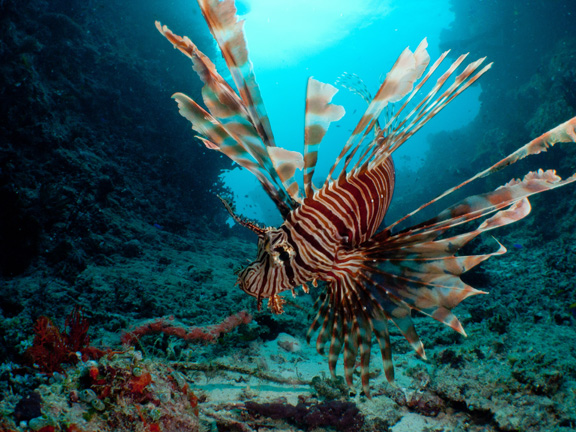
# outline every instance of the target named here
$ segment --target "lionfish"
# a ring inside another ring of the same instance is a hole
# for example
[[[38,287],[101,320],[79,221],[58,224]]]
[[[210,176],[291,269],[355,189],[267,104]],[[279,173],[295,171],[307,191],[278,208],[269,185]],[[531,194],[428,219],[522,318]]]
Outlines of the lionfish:
[[[465,336],[465,331],[452,310],[468,296],[484,293],[464,283],[459,276],[487,259],[507,252],[503,244],[493,253],[462,256],[456,253],[479,234],[516,222],[531,211],[528,196],[575,182],[576,174],[563,181],[553,170],[529,172],[523,179],[512,180],[493,191],[468,197],[440,212],[436,217],[401,230],[397,226],[426,207],[475,180],[493,173],[530,155],[538,154],[558,142],[576,142],[576,117],[545,133],[493,165],[421,206],[397,221],[379,230],[391,201],[395,182],[395,170],[391,155],[426,123],[488,70],[492,64],[482,66],[485,58],[469,63],[460,73],[456,72],[467,56],[462,54],[439,76],[425,95],[417,97],[421,89],[446,58],[446,51],[431,66],[425,39],[413,52],[407,48],[402,52],[373,97],[368,100],[368,105],[320,188],[313,181],[319,146],[331,123],[343,117],[345,109],[330,102],[338,89],[309,77],[306,93],[304,155],[275,146],[270,124],[248,55],[243,29],[243,20],[239,20],[233,0],[198,0],[203,15],[222,53],[238,92],[218,73],[215,66],[188,37],[179,37],[156,21],[157,28],[173,45],[192,60],[194,70],[203,82],[202,95],[206,109],[182,93],[173,94],[181,115],[188,119],[206,147],[219,151],[255,175],[279,210],[284,221],[279,228],[261,227],[234,214],[225,202],[227,209],[238,223],[251,229],[258,237],[257,259],[239,273],[238,284],[244,292],[256,298],[258,309],[265,298],[272,313],[282,314],[285,301],[279,294],[299,286],[307,293],[309,283],[317,287],[317,281],[324,281],[323,290],[315,305],[316,313],[307,335],[308,343],[315,330],[317,352],[327,354],[329,369],[333,376],[341,353],[346,381],[351,386],[358,356],[363,390],[369,396],[369,367],[373,334],[380,348],[386,379],[393,383],[394,375],[388,321],[394,323],[418,355],[425,359],[424,348],[411,319],[412,310],[427,314]],[[479,219],[484,218],[478,226],[463,225],[456,236],[443,235],[450,229]],[[379,116],[393,104],[398,107],[380,128]],[[303,181],[297,181],[296,170],[303,170]]]

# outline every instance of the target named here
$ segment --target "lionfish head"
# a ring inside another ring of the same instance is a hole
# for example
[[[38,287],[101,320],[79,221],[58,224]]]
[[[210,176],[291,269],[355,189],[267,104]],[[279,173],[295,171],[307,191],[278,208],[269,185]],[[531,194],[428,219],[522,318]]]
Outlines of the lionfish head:
[[[237,223],[248,228],[259,236],[257,259],[239,272],[237,283],[244,292],[256,298],[258,311],[264,298],[268,298],[268,306],[273,312],[278,314],[283,312],[283,306],[285,302],[278,294],[288,289],[292,289],[297,285],[294,276],[293,259],[296,253],[288,241],[288,237],[283,229],[263,228],[236,215],[226,200],[218,196],[230,214]]]
[[[244,292],[256,298],[258,302],[257,306],[259,311],[263,299],[268,299],[268,306],[275,313],[281,313],[284,300],[278,296],[279,293],[294,288],[296,284],[292,265],[295,252],[288,242],[286,234],[282,229],[267,228],[259,237],[257,259],[239,272],[237,283]]]

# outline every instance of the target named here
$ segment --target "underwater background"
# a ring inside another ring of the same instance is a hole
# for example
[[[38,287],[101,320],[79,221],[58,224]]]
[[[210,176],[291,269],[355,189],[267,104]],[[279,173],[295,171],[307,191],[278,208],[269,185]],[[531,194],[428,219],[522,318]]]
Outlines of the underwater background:
[[[522,221],[493,233],[509,252],[466,273],[465,281],[490,294],[467,299],[456,310],[468,333],[467,339],[425,316],[413,318],[428,353],[427,362],[418,358],[398,331],[392,333],[397,386],[386,383],[378,358],[372,361],[372,400],[329,375],[327,363],[305,339],[317,290],[290,300],[281,316],[256,311],[255,301],[237,289],[234,271],[256,255],[256,236],[233,224],[216,194],[232,198],[239,213],[265,224],[278,225],[281,219],[258,184],[222,156],[202,146],[169,97],[178,90],[199,99],[201,84],[194,77],[188,60],[175,52],[154,27],[155,19],[190,37],[221,68],[218,51],[194,0],[126,2],[4,0],[0,2],[0,117],[0,431],[479,431],[576,431],[576,188],[570,186],[531,198],[532,213]],[[576,113],[576,3],[569,1],[375,1],[251,1],[237,2],[239,13],[245,16],[249,51],[279,146],[302,150],[305,84],[308,76],[335,84],[343,72],[358,74],[373,92],[400,52],[427,37],[432,59],[448,48],[452,59],[463,52],[495,62],[493,68],[394,155],[398,183],[388,218],[393,221]],[[460,197],[495,187],[529,170],[554,167],[563,178],[576,171],[576,154],[569,143],[463,191]],[[323,144],[319,176],[324,175],[363,110],[361,99],[342,88],[334,102],[345,106],[348,115],[330,131]],[[473,245],[474,251],[493,251],[496,243],[491,238]]]

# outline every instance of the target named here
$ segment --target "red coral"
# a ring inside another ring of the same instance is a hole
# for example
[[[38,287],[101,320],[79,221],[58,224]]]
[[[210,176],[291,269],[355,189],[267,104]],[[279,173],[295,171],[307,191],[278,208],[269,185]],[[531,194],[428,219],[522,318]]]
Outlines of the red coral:
[[[239,313],[232,315],[228,317],[223,321],[219,324],[206,327],[209,333],[216,339],[222,334],[229,332],[238,326],[242,324],[247,324],[251,322],[252,316],[246,311],[240,311]]]
[[[67,345],[70,351],[75,352],[80,352],[85,349],[90,345],[90,337],[88,336],[88,332],[90,325],[88,320],[82,313],[81,308],[75,308],[65,320],[65,337]]]
[[[52,373],[62,371],[62,364],[68,362],[75,362],[71,355],[72,354],[68,348],[66,341],[58,329],[49,318],[42,316],[37,319],[34,327],[35,335],[32,347],[27,350],[27,354],[31,358],[33,363],[37,365],[42,372]]]
[[[209,342],[214,342],[223,334],[229,332],[238,326],[243,324],[247,324],[252,321],[252,317],[247,311],[242,311],[238,313],[230,316],[218,324],[202,327],[192,327],[186,328],[173,325],[170,320],[161,318],[146,324],[137,327],[130,332],[123,334],[121,339],[123,344],[131,345],[137,342],[142,336],[152,334],[161,334],[172,335],[185,340],[201,340]]]
[[[192,390],[190,390],[189,399],[190,405],[193,410],[194,414],[197,416],[199,416],[199,411],[198,404],[199,400],[198,396],[196,396]]]
[[[41,371],[51,374],[55,372],[61,372],[63,364],[70,363],[74,364],[78,362],[77,352],[81,353],[83,357],[92,358],[99,358],[103,353],[102,351],[89,346],[90,339],[88,335],[89,323],[79,308],[75,308],[66,319],[65,324],[65,332],[61,333],[60,331],[48,317],[42,316],[38,318],[34,326],[35,336],[33,344],[27,351],[27,355],[33,364],[37,365]]]

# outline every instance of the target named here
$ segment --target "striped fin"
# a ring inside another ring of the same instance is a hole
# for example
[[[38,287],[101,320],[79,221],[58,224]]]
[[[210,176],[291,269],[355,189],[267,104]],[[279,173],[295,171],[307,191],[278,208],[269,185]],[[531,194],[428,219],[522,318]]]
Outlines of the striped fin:
[[[365,392],[369,396],[369,366],[371,351],[371,340],[373,331],[372,318],[362,310],[361,305],[367,303],[369,299],[365,298],[365,294],[351,277],[341,281],[335,281],[327,284],[326,291],[318,299],[315,306],[317,313],[307,333],[307,339],[309,343],[314,331],[319,330],[316,342],[317,349],[320,354],[324,354],[326,345],[329,345],[328,362],[331,374],[335,377],[336,364],[339,357],[343,354],[344,375],[348,384],[352,385],[354,372],[356,367],[356,359],[360,354],[360,368],[362,385]],[[383,357],[391,354],[389,340],[383,342]],[[388,332],[380,327],[378,331],[385,338]]]
[[[173,97],[178,103],[180,114],[191,122],[195,131],[208,138],[200,138],[205,144],[207,148],[219,150],[231,159],[254,174],[262,184],[267,193],[271,196],[279,207],[285,202],[279,195],[278,187],[269,179],[268,172],[255,162],[245,150],[240,141],[231,136],[228,132],[218,120],[214,118],[194,101],[187,96],[181,93],[176,93]]]
[[[193,64],[193,68],[205,85],[202,91],[204,101],[212,115],[222,121],[223,118],[239,115],[243,117],[244,121],[248,123],[248,114],[241,100],[236,93],[217,71],[215,66],[209,58],[201,52],[191,40],[187,37],[181,37],[173,33],[166,25],[162,26],[157,20],[155,23],[158,30],[163,35],[179,50],[192,60]]]
[[[343,357],[344,374],[347,384],[352,386],[358,355],[360,359],[361,384],[365,394],[370,397],[369,380],[369,368],[373,333],[377,337],[382,357],[385,375],[391,383],[394,379],[391,344],[387,326],[388,319],[394,322],[419,355],[425,358],[424,349],[410,317],[410,308],[394,299],[383,300],[373,295],[363,279],[355,280],[352,276],[344,279],[327,284],[325,293],[320,296],[316,303],[317,313],[307,333],[307,339],[309,343],[313,333],[318,330],[316,346],[319,353],[324,355],[326,346],[329,345],[328,362],[331,373],[335,377],[336,364],[341,353]]]
[[[387,76],[333,165],[328,177],[327,182],[331,179],[340,162],[345,159],[340,175],[345,174],[352,159],[359,154],[352,169],[361,171],[372,168],[384,162],[392,153],[457,96],[465,90],[490,68],[491,63],[480,69],[485,58],[482,58],[469,64],[444,91],[440,91],[468,55],[461,55],[436,81],[433,87],[409,113],[404,115],[405,109],[447,56],[448,52],[443,53],[426,72],[431,58],[426,51],[427,43],[424,39],[413,53],[407,48],[400,56]],[[386,125],[381,129],[377,128],[378,118],[382,113],[384,108],[403,100],[403,104],[387,121]],[[373,132],[373,137],[367,139],[369,132]]]
[[[219,121],[229,134],[235,138],[242,149],[253,157],[259,165],[265,169],[275,181],[275,174],[269,159],[266,147],[251,121],[249,113],[242,100],[230,86],[219,74],[211,60],[199,50],[189,38],[176,35],[165,26],[156,21],[156,28],[178,49],[192,60],[194,69],[205,84],[202,90],[203,99],[211,115]]]
[[[515,163],[520,160],[528,156],[538,154],[560,142],[576,142],[576,116],[536,138],[485,170],[480,172],[469,179],[456,186],[449,189],[430,201],[388,226],[386,230],[390,230],[408,218],[413,216],[423,209],[449,195],[455,191],[479,178],[485,177]],[[545,178],[539,178],[545,182],[538,182],[538,187],[543,189],[535,192],[536,193],[546,190],[552,189],[574,181],[576,174],[562,181],[552,171],[546,171]],[[543,175],[541,170],[537,172],[528,174],[523,181],[528,182],[531,180],[536,180]],[[501,196],[505,194],[505,191],[495,191],[494,193]],[[513,187],[516,182],[512,182],[503,187]]]
[[[461,275],[490,257],[505,253],[506,249],[501,245],[498,250],[490,254],[467,256],[455,256],[459,249],[481,233],[513,223],[527,216],[530,211],[528,196],[558,187],[576,181],[576,175],[563,181],[551,171],[540,171],[528,173],[523,180],[514,180],[490,193],[470,197],[444,211],[437,217],[414,229],[380,240],[381,235],[374,238],[374,245],[366,250],[368,277],[373,284],[380,286],[385,286],[387,294],[401,300],[405,304],[426,314],[448,325],[465,336],[463,328],[450,310],[467,297],[481,292],[463,283],[460,279]],[[447,239],[435,240],[439,235],[454,227],[495,212],[493,216],[483,221],[477,229]]]
[[[465,69],[455,77],[454,82],[437,97],[437,94],[468,55],[462,55],[449,67],[447,71],[438,78],[434,86],[426,96],[404,117],[400,117],[408,104],[444,58],[448,55],[446,51],[433,66],[429,72],[408,96],[402,106],[388,122],[374,140],[379,145],[370,147],[370,152],[365,153],[366,159],[361,158],[364,169],[380,164],[385,160],[414,134],[456,97],[460,94],[491,68],[491,63],[478,70],[486,58],[481,58],[467,65]]]
[[[442,230],[478,218],[515,203],[532,195],[557,188],[576,181],[576,174],[571,176],[564,180],[557,176],[554,170],[538,170],[527,174],[522,180],[513,180],[492,192],[469,197],[443,211],[436,217],[416,227],[412,232],[417,233],[433,230]]]
[[[398,126],[393,127],[392,123],[399,120],[399,116],[419,87],[408,97],[406,102],[398,111],[395,118],[390,121],[376,139],[383,139],[383,144],[374,150],[371,164],[379,164],[388,157],[449,103],[466,89],[492,67],[491,63],[478,70],[486,58],[479,59],[469,64],[461,73],[457,75],[453,83],[441,94],[435,98],[436,94],[454,72],[467,55],[463,55],[453,63],[446,73],[437,80],[436,84],[426,97],[403,119],[399,122]]]
[[[242,22],[237,22],[233,1],[208,0],[199,2],[211,29],[220,46],[240,93],[240,97],[217,71],[213,63],[186,37],[177,36],[166,27],[156,22],[157,29],[177,48],[192,60],[194,69],[205,84],[202,90],[203,99],[210,114],[189,98],[179,92],[173,96],[178,102],[181,114],[193,123],[193,129],[202,134],[200,138],[208,148],[220,150],[234,161],[254,173],[284,217],[299,204],[298,185],[294,178],[294,171],[303,167],[298,161],[303,157],[294,152],[289,152],[283,149],[273,150],[272,154],[284,156],[281,161],[271,156],[269,149],[275,148],[272,133],[248,57],[242,29]],[[292,175],[286,178],[287,171],[292,171]]]
[[[193,100],[181,93],[177,93],[172,96],[178,103],[180,114],[191,122],[193,130],[208,138],[205,142],[208,148],[217,149],[229,157],[238,164],[252,171],[258,170],[262,176],[265,174],[264,170],[257,166],[241,144],[230,135],[219,121],[201,107]]]
[[[295,200],[299,200],[299,187],[295,177],[295,173],[297,169],[303,170],[304,164],[302,153],[286,150],[279,147],[269,147],[268,150],[269,157],[285,188],[290,196]]]
[[[384,371],[388,382],[393,383],[394,381],[394,371],[392,359],[392,351],[388,327],[388,319],[384,316],[383,316],[373,318],[374,326],[373,331],[378,343],[381,352]]]
[[[474,229],[452,237],[438,240],[439,236],[449,229],[461,223],[460,216],[446,217],[443,224],[420,232],[391,235],[382,232],[365,244],[360,251],[349,252],[358,255],[359,274],[344,276],[340,280],[327,283],[326,291],[317,301],[317,313],[308,332],[307,339],[318,329],[317,350],[323,354],[328,344],[328,361],[330,370],[334,374],[338,357],[343,354],[345,379],[351,386],[357,358],[360,357],[360,371],[363,390],[369,396],[369,366],[371,347],[371,334],[375,335],[381,351],[385,375],[391,383],[394,378],[391,347],[387,321],[394,323],[418,355],[426,359],[423,345],[416,331],[411,315],[413,309],[428,315],[466,336],[462,325],[452,311],[461,301],[470,296],[484,293],[464,283],[459,276],[492,256],[503,254],[507,250],[501,245],[492,253],[468,256],[456,256],[457,252],[471,240],[482,233],[518,221],[530,213],[528,198],[524,197],[510,203],[493,214]],[[490,206],[485,206],[484,216],[494,212]]]
[[[461,256],[457,253],[476,236],[526,218],[530,211],[529,196],[576,181],[576,174],[563,180],[553,171],[538,170],[527,174],[523,179],[513,180],[491,192],[469,197],[439,213],[436,217],[403,231],[394,234],[387,228],[363,244],[359,250],[338,252],[340,262],[348,261],[346,254],[357,254],[357,264],[350,267],[358,270],[344,274],[341,279],[327,284],[326,293],[320,299],[318,312],[309,330],[308,337],[318,329],[317,349],[322,353],[329,344],[329,366],[333,373],[340,353],[344,358],[344,371],[347,382],[351,383],[356,359],[360,354],[360,370],[364,392],[369,395],[368,371],[369,365],[369,335],[374,334],[379,343],[386,377],[391,382],[394,377],[390,341],[387,325],[388,320],[393,322],[418,354],[425,358],[424,348],[413,325],[411,310],[417,310],[465,335],[462,325],[452,311],[461,301],[470,296],[485,293],[468,285],[460,279],[463,274],[489,258],[507,252],[500,243],[493,253]],[[545,150],[556,142],[575,140],[576,119],[572,119],[533,141],[494,166],[493,171],[501,168],[510,162]],[[482,222],[472,229],[461,225],[481,218]],[[448,231],[458,226],[460,233],[450,237],[443,237]]]
[[[480,226],[470,232],[453,237],[456,247],[446,248],[446,240],[441,240],[432,258],[421,257],[415,249],[427,243],[426,239],[416,245],[410,245],[411,251],[407,251],[395,244],[398,237],[392,236],[382,240],[375,239],[364,251],[365,260],[360,275],[360,283],[355,288],[356,293],[361,291],[365,310],[360,313],[369,316],[364,320],[370,320],[371,326],[364,325],[365,331],[372,329],[381,348],[384,370],[387,378],[391,383],[394,378],[390,342],[386,321],[390,320],[396,325],[418,355],[426,359],[423,345],[415,329],[410,310],[415,309],[447,325],[464,336],[466,334],[461,324],[452,311],[460,302],[471,295],[484,294],[461,281],[460,275],[492,256],[503,254],[506,250],[501,244],[495,252],[476,256],[458,257],[453,255],[471,239],[485,231],[509,224],[521,219],[529,213],[530,207],[527,199],[522,199],[483,222]],[[362,383],[366,393],[369,385]],[[430,245],[425,245],[427,250],[431,249]],[[437,233],[430,233],[431,238]]]
[[[233,80],[247,109],[252,122],[255,126],[263,142],[268,146],[274,146],[274,140],[269,121],[255,77],[252,64],[249,59],[243,29],[243,20],[239,21],[236,15],[237,11],[233,0],[198,0],[203,15],[209,27],[211,32],[218,44],[229,69]]]
[[[312,195],[314,191],[312,179],[317,161],[317,156],[319,145],[326,133],[330,123],[339,120],[343,117],[345,112],[343,107],[336,105],[330,104],[331,100],[338,90],[334,87],[309,77],[307,88],[305,115],[305,136],[304,159],[304,181],[305,193],[308,197]]]

